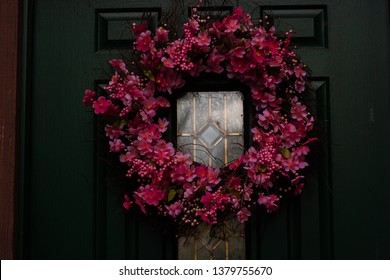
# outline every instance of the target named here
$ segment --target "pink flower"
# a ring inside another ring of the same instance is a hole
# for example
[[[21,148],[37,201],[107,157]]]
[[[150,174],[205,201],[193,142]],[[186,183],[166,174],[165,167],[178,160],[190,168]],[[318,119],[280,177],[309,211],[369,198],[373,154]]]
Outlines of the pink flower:
[[[214,49],[207,61],[207,65],[206,72],[210,72],[221,73],[224,71],[224,68],[220,65],[223,60],[224,62],[225,58],[226,57],[218,53],[219,52],[215,49]]]
[[[229,165],[229,169],[232,170],[237,170],[240,165],[242,164],[243,160],[244,157],[240,157],[239,159],[234,161],[234,162]]]
[[[169,68],[174,68],[176,64],[174,62],[171,58],[162,57],[162,59],[161,60],[164,66],[164,67]]]
[[[301,80],[296,80],[295,83],[295,90],[300,93],[304,91],[305,89],[305,82]]]
[[[248,183],[250,184],[245,184],[244,187],[242,195],[243,199],[243,200],[248,201],[252,200],[251,199],[251,195],[253,194],[253,183]]]
[[[221,178],[219,178],[220,169],[218,168],[214,169],[213,167],[209,166],[208,169],[207,175],[207,179],[208,183],[215,186],[216,185],[221,181]]]
[[[265,193],[260,193],[259,196],[258,201],[257,201],[259,205],[263,205],[267,208],[267,212],[269,213],[277,209],[278,209],[278,205],[276,204],[279,200],[279,198],[275,195],[274,194],[267,196],[263,194]]]
[[[237,47],[233,49],[229,52],[229,55],[238,57],[239,58],[243,58],[246,52],[244,48],[242,47]]]
[[[161,42],[165,42],[169,41],[168,35],[169,31],[161,27],[159,27],[156,31],[156,33],[155,40]]]
[[[94,109],[94,113],[97,114],[104,114],[109,108],[112,104],[113,103],[109,100],[105,100],[107,99],[103,96],[100,96],[97,101],[94,101],[92,106]]]
[[[127,210],[129,210],[131,206],[133,203],[128,196],[129,195],[124,195],[125,202],[123,203],[123,207]]]
[[[125,74],[128,74],[129,72],[126,67],[126,65],[123,61],[122,59],[113,59],[109,61],[109,65],[110,64],[117,69],[121,71]]]
[[[297,120],[300,121],[305,118],[306,118],[307,115],[306,106],[301,104],[301,102],[297,102],[297,97],[294,97],[292,102],[292,106],[290,110],[292,118]]]
[[[139,37],[141,33],[146,31],[147,29],[147,23],[145,22],[140,23],[142,24],[133,24],[132,30],[132,34],[133,33],[135,37]]]
[[[166,131],[169,124],[170,123],[166,120],[168,119],[162,118],[164,119],[159,118],[158,121],[158,130],[162,133]]]
[[[263,54],[262,51],[258,49],[254,46],[252,46],[252,51],[254,60],[258,63],[260,64],[263,63],[263,62],[266,57],[267,56]]]
[[[241,184],[241,179],[237,177],[233,177],[229,182],[228,184],[229,188],[233,189],[237,189]]]
[[[306,72],[303,68],[303,64],[302,63],[300,64],[294,68],[294,72],[296,77],[299,78],[304,77],[306,76]]]
[[[96,93],[92,91],[87,89],[86,91],[85,89],[85,95],[83,99],[83,102],[85,106],[91,106],[95,100],[96,96]]]
[[[181,214],[183,207],[183,205],[179,202],[178,201],[168,206],[165,206],[168,211],[168,214],[174,218],[175,218]]]
[[[139,195],[147,204],[157,206],[159,203],[159,201],[163,200],[165,196],[165,193],[161,190],[154,186],[147,185],[141,192],[138,192]]]
[[[204,196],[202,196],[201,201],[206,208],[209,208],[215,201],[214,202],[214,197],[210,192],[206,192]]]
[[[228,33],[237,31],[240,27],[241,26],[240,22],[237,19],[231,18],[230,19],[229,18],[225,24],[225,32]]]
[[[135,43],[136,48],[137,50],[145,52],[151,49],[154,45],[154,43],[151,38],[151,33],[148,29],[147,31],[141,33],[137,39]]]
[[[126,147],[120,139],[116,139],[113,141],[109,141],[110,148],[110,152],[119,152]]]
[[[248,220],[248,219],[251,215],[251,212],[245,207],[241,209],[237,214],[237,218],[240,223],[243,223]]]
[[[200,46],[206,46],[210,45],[211,40],[211,36],[210,38],[207,31],[205,32],[199,32],[198,36],[199,37],[195,38],[196,43]]]
[[[192,164],[191,155],[189,154],[184,154],[181,152],[177,152],[175,156],[175,161],[178,163],[184,163],[182,164],[188,165]]]
[[[120,162],[127,162],[129,165],[131,162],[131,161],[139,156],[136,148],[132,147],[128,147],[127,150],[128,151],[124,154],[121,154],[120,157]]]
[[[246,59],[238,58],[234,56],[234,57],[231,58],[231,64],[233,68],[233,71],[236,72],[243,73],[248,70],[248,61]]]

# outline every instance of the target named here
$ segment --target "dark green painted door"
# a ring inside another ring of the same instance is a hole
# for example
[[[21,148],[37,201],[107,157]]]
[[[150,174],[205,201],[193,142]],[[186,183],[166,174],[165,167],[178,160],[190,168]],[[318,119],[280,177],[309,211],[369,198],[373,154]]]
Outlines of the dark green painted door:
[[[115,196],[116,182],[110,167],[112,162],[103,162],[99,133],[92,113],[86,113],[81,101],[84,88],[98,88],[110,76],[106,61],[123,53],[122,49],[128,47],[127,22],[138,21],[146,10],[156,22],[161,11],[168,6],[168,1],[93,0],[87,1],[67,0],[25,0],[26,21],[25,36],[25,109],[22,114],[26,127],[22,132],[24,141],[20,179],[22,192],[20,257],[35,259],[154,259],[177,258],[175,234],[167,233],[162,225],[135,213],[125,217],[121,207],[121,197]],[[387,200],[390,196],[390,177],[386,174],[390,152],[387,146],[390,141],[389,26],[389,6],[386,0],[337,1],[333,0],[308,1],[304,0],[289,1],[273,0],[254,5],[251,1],[235,1],[258,18],[268,15],[281,30],[296,29],[296,43],[300,48],[299,53],[311,68],[315,93],[307,98],[318,119],[318,131],[321,141],[316,147],[312,158],[313,166],[307,173],[308,183],[301,198],[291,200],[277,214],[268,216],[260,214],[249,224],[247,232],[247,258],[283,259],[294,258],[314,259],[325,258],[390,258],[390,207]]]

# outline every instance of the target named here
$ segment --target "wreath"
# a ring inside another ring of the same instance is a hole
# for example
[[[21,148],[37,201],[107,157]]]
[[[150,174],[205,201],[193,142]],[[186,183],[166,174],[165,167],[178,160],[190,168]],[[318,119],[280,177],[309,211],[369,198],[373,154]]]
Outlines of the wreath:
[[[300,194],[304,185],[303,169],[308,166],[306,158],[309,152],[309,145],[314,139],[307,135],[313,129],[314,121],[302,99],[309,89],[308,69],[299,59],[291,46],[292,30],[278,37],[275,27],[261,20],[256,26],[251,20],[251,16],[238,7],[231,14],[218,21],[202,18],[194,7],[193,14],[183,26],[183,35],[178,39],[170,39],[170,32],[162,26],[154,31],[148,29],[146,24],[133,25],[132,31],[135,37],[132,60],[126,64],[122,58],[109,61],[115,71],[103,94],[99,96],[94,91],[86,90],[83,101],[86,106],[92,106],[94,113],[101,116],[111,152],[117,154],[120,162],[126,165],[126,177],[130,178],[126,191],[123,195],[123,206],[127,211],[137,206],[146,214],[155,213],[172,218],[181,225],[195,228],[201,223],[215,225],[234,215],[239,223],[246,222],[258,204],[269,212],[279,209],[281,197],[287,193]],[[241,157],[222,168],[217,168],[194,162],[191,155],[183,153],[164,137],[170,123],[159,114],[162,108],[171,107],[167,96],[174,95],[176,90],[181,89],[189,78],[198,77],[202,73],[214,73],[238,80],[250,88],[250,96],[255,110],[254,123],[251,130],[252,144]]]

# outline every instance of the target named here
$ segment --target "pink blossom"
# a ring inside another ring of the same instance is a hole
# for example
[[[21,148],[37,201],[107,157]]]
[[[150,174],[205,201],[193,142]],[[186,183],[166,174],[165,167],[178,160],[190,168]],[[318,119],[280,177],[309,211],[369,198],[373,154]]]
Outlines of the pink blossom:
[[[138,153],[136,148],[132,147],[128,147],[127,150],[128,151],[124,154],[121,154],[120,157],[120,162],[128,162],[126,163],[130,164],[132,160],[138,157]]]
[[[272,194],[268,196],[264,195],[264,193],[260,193],[259,196],[258,201],[257,201],[259,205],[263,205],[267,208],[267,212],[271,212],[277,209],[278,209],[278,205],[276,204],[279,200],[279,199],[276,195]]]
[[[203,203],[204,207],[209,208],[214,202],[215,204],[215,200],[214,197],[211,193],[206,191],[205,195],[201,197],[201,203]]]
[[[83,99],[83,102],[85,106],[92,106],[93,102],[94,102],[96,97],[96,93],[92,91],[87,89],[86,91],[85,89],[85,95]]]
[[[241,165],[243,161],[243,157],[240,157],[240,158],[236,160],[232,163],[229,165],[229,169],[232,170],[237,170],[240,165]]]
[[[97,101],[94,101],[92,105],[92,106],[94,109],[94,113],[97,114],[102,114],[106,113],[109,108],[112,104],[111,100],[105,100],[107,99],[103,96],[100,96]]]
[[[174,218],[178,217],[181,213],[183,208],[183,205],[179,202],[178,201],[168,206],[165,206],[168,211],[168,214]]]
[[[297,97],[294,97],[292,102],[292,106],[290,110],[291,112],[291,116],[292,118],[297,120],[300,121],[305,118],[306,118],[307,115],[306,106],[301,104],[301,102],[297,102]]]
[[[133,35],[138,38],[143,31],[144,33],[147,29],[147,23],[145,22],[140,23],[142,24],[133,24],[132,31]]]
[[[125,148],[126,147],[120,139],[116,139],[113,141],[109,141],[110,148],[110,152],[118,152]]]
[[[184,154],[181,152],[177,152],[175,156],[175,161],[178,163],[184,163],[182,164],[188,165],[192,164],[191,155],[189,154]]]
[[[226,21],[225,26],[225,32],[228,33],[237,31],[240,27],[241,26],[240,22],[236,19],[232,18],[230,18]]]
[[[165,42],[169,41],[168,35],[169,31],[161,27],[159,27],[156,31],[156,33],[155,40],[161,42]]]
[[[123,203],[123,207],[127,210],[131,209],[130,208],[133,203],[128,196],[129,195],[124,195],[125,202]]]
[[[207,65],[206,72],[222,73],[224,70],[224,68],[220,65],[223,60],[224,62],[225,58],[226,57],[218,53],[216,49],[214,49],[207,61]]]
[[[248,219],[251,215],[250,211],[245,207],[241,209],[237,214],[237,218],[240,223],[243,223],[248,220]]]
[[[258,49],[254,46],[252,46],[252,51],[253,57],[256,62],[260,64],[263,63],[263,62],[266,57],[262,52],[262,51]]]
[[[173,59],[164,57],[163,56],[161,60],[164,66],[164,67],[169,68],[174,68],[176,64],[174,63]]]
[[[126,67],[126,65],[122,59],[113,59],[109,61],[110,66],[111,65],[117,69],[123,72],[124,74],[128,74],[129,72]]]
[[[149,142],[141,141],[134,141],[133,144],[138,150],[140,154],[141,155],[145,155],[149,153],[153,152],[153,149],[150,143]]]
[[[146,185],[142,192],[138,192],[139,195],[147,204],[157,206],[161,200],[163,200],[165,196],[164,192],[155,186]]]
[[[141,33],[137,39],[135,43],[136,48],[137,50],[145,52],[151,49],[154,45],[154,43],[151,38],[151,33],[148,29],[147,31]]]
[[[217,185],[221,180],[221,178],[219,178],[220,169],[218,168],[214,169],[213,167],[209,166],[208,169],[207,176],[207,180],[209,184],[213,185]]]
[[[158,130],[162,133],[166,131],[169,124],[170,123],[166,120],[168,119],[162,118],[164,119],[159,118],[158,121]]]
[[[199,37],[195,38],[196,42],[199,46],[206,46],[210,45],[211,39],[211,38],[208,34],[208,32],[199,32],[198,36]]]
[[[227,55],[232,56],[236,56],[238,58],[243,58],[246,53],[246,50],[242,47],[237,47],[233,49],[229,52],[229,54]]]
[[[305,82],[301,80],[296,80],[295,83],[295,90],[300,93],[304,91],[305,89]]]
[[[233,68],[233,71],[236,72],[243,73],[248,70],[248,63],[246,59],[239,58],[235,57],[232,57],[231,60],[231,64]]]
[[[229,188],[233,189],[237,189],[241,184],[241,179],[237,177],[233,177],[233,179],[232,177],[228,184]]]
[[[249,201],[251,200],[251,196],[253,193],[253,183],[247,183],[249,184],[245,184],[244,187],[242,195],[243,200],[245,201]]]
[[[294,68],[294,72],[296,77],[299,78],[304,77],[306,76],[306,72],[303,68],[303,64],[302,63],[300,64]]]

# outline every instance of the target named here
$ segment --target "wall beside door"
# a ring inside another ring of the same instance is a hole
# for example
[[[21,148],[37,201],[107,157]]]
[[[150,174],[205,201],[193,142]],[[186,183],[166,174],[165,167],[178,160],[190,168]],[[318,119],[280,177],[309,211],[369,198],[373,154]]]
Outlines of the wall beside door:
[[[0,87],[1,91],[0,96],[0,259],[12,259],[16,257],[16,241],[17,219],[16,214],[17,202],[16,173],[17,156],[18,118],[18,96],[20,88],[19,69],[20,32],[20,5],[18,0],[5,0],[0,2],[0,39],[1,43],[0,48]]]

